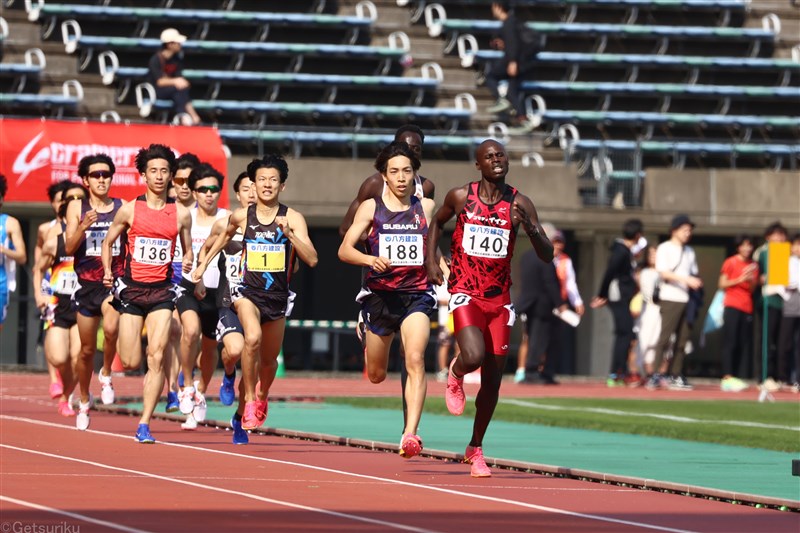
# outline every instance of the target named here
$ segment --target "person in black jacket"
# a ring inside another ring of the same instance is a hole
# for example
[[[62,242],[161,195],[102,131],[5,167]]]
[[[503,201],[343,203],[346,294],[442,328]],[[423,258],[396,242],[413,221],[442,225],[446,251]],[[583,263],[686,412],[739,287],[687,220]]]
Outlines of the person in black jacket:
[[[555,379],[556,364],[559,353],[557,329],[555,321],[558,320],[553,313],[554,308],[563,311],[567,309],[567,303],[562,297],[555,265],[551,262],[546,263],[538,258],[534,249],[523,255],[521,261],[521,288],[518,301],[515,305],[516,311],[527,314],[528,340],[528,361],[536,362],[538,375],[532,381],[547,384],[559,384]]]
[[[491,7],[493,16],[502,23],[499,36],[492,41],[492,46],[504,51],[503,57],[487,65],[485,76],[485,84],[497,102],[486,110],[491,113],[499,113],[510,110],[514,111],[516,118],[516,125],[520,133],[532,131],[534,125],[525,118],[522,95],[520,93],[520,82],[532,76],[539,45],[539,37],[523,24],[519,24],[514,11],[510,9],[509,2],[494,2]],[[508,86],[506,98],[500,97],[498,87],[500,80],[507,80]]]
[[[613,316],[614,326],[614,340],[610,373],[607,384],[611,387],[620,383],[626,372],[628,352],[634,337],[633,329],[634,323],[630,310],[630,302],[638,290],[634,275],[634,254],[631,248],[638,246],[644,230],[642,222],[637,219],[630,219],[622,225],[622,238],[616,238],[611,247],[606,271],[603,277],[598,295],[591,301],[590,306],[595,309],[608,304]]]
[[[155,89],[157,98],[173,100],[173,113],[182,115],[184,125],[195,125],[200,123],[200,118],[192,104],[189,92],[191,86],[189,81],[183,76],[183,61],[182,46],[188,38],[173,28],[163,30],[160,36],[162,48],[152,56],[148,64],[148,71],[147,80]]]

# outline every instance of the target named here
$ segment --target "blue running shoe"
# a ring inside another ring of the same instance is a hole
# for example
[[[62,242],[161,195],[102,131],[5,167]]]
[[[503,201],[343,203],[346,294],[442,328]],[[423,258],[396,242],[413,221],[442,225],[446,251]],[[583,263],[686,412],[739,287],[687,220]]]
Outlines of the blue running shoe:
[[[238,445],[243,445],[249,443],[249,437],[247,431],[242,428],[241,420],[237,420],[233,417],[230,422],[231,426],[233,430],[233,436],[232,440],[233,444]]]
[[[177,378],[178,386],[182,389],[184,386],[184,381],[185,383],[183,372],[182,370],[179,370]],[[192,380],[194,380],[195,373],[195,369],[193,369],[192,372]]]
[[[179,404],[178,393],[171,391],[169,391],[167,397],[166,412],[169,413],[175,412],[179,410]]]
[[[236,375],[234,369],[234,374],[230,378],[226,375],[223,375],[223,377],[219,395],[220,402],[224,405],[231,406],[235,399],[235,383]]]
[[[139,424],[135,437],[137,442],[145,444],[151,444],[156,442],[156,441],[151,434],[148,424]]]

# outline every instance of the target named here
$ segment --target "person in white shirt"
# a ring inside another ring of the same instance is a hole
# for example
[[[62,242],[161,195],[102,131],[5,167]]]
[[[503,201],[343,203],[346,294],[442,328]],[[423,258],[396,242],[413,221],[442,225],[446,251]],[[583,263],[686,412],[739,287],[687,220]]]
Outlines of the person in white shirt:
[[[660,374],[654,374],[648,384],[648,389],[665,385],[672,389],[685,390],[692,389],[683,375],[683,363],[691,330],[687,317],[687,309],[689,301],[689,291],[700,289],[704,283],[698,276],[698,269],[695,252],[688,244],[691,238],[695,225],[687,215],[681,213],[673,218],[670,226],[671,236],[669,240],[662,243],[658,246],[656,254],[656,268],[661,279],[659,294],[662,324],[658,342],[656,346],[655,369],[660,369],[663,358],[670,345],[670,337],[675,333],[676,339],[673,351],[673,357],[669,368],[671,377],[667,383]]]

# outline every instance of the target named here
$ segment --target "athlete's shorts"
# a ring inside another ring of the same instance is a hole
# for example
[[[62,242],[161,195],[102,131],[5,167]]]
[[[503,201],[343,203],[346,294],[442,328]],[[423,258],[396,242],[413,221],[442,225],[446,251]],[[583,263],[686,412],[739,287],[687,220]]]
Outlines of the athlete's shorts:
[[[178,296],[175,303],[175,307],[180,315],[187,311],[193,311],[199,316],[201,324],[201,329],[203,336],[212,339],[216,338],[217,323],[219,319],[219,311],[216,305],[217,296],[216,289],[206,288],[206,295],[204,299],[198,300],[194,294],[195,284],[184,278],[177,287]]]
[[[0,285],[0,324],[4,323],[7,315],[7,311],[9,298],[9,293],[7,287],[3,285]]]
[[[68,329],[77,323],[77,313],[71,301],[70,295],[58,294],[51,296],[51,301],[44,313],[44,317],[45,321],[44,328],[46,330],[53,327]]]
[[[516,314],[508,292],[491,298],[483,298],[460,293],[456,293],[451,296],[449,310],[453,315],[456,334],[467,326],[476,326],[483,332],[486,352],[503,357],[508,354],[511,327],[515,323]]]
[[[116,279],[114,288],[115,294],[119,301],[119,313],[145,317],[151,312],[165,309],[173,311],[176,294],[174,287],[171,283],[167,285],[132,285],[121,279]]]
[[[234,310],[229,307],[223,307],[218,310],[219,316],[216,333],[216,339],[219,343],[227,335],[231,333],[238,333],[243,335],[243,329],[238,317]]]
[[[263,324],[267,322],[278,320],[287,316],[287,310],[289,303],[289,297],[285,294],[270,293],[259,289],[251,289],[248,287],[242,287],[240,291],[233,295],[234,301],[245,298],[252,302],[258,309],[260,313],[260,323]]]
[[[102,305],[112,293],[111,289],[105,286],[100,282],[80,281],[77,289],[73,294],[71,300],[76,311],[82,315],[88,317],[98,317],[102,316]]]
[[[413,313],[421,312],[430,318],[437,309],[437,301],[433,291],[426,292],[420,291],[369,291],[363,290],[357,299],[362,305],[362,313],[365,318],[366,327],[373,333],[380,336],[386,336],[398,332],[404,320]]]

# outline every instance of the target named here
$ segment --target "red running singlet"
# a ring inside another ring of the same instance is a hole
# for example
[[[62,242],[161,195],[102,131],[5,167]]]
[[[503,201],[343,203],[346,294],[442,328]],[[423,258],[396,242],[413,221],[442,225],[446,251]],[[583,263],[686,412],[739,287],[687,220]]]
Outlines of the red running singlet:
[[[125,280],[140,284],[164,285],[171,282],[172,272],[172,261],[176,239],[178,235],[177,206],[174,199],[169,198],[163,209],[157,210],[148,207],[146,198],[143,194],[136,199],[134,207],[134,219],[127,236],[127,245],[125,261]]]

